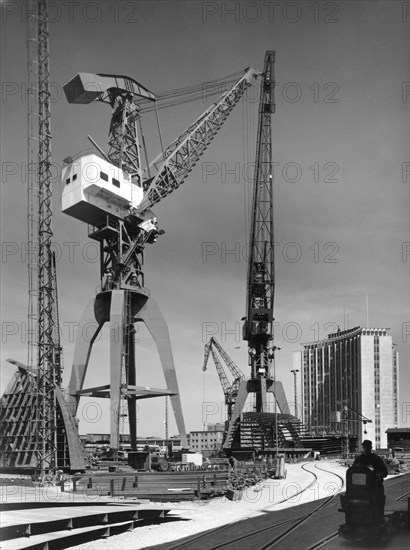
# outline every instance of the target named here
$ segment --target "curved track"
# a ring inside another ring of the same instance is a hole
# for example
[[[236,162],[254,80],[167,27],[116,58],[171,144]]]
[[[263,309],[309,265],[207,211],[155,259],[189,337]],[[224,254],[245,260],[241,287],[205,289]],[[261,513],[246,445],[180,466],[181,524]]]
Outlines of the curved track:
[[[229,541],[207,546],[207,550],[217,550],[228,547],[235,548],[239,548],[238,544],[245,544],[254,550],[267,550],[273,547],[313,517],[318,511],[324,508],[334,499],[335,495],[331,495],[308,513],[259,529],[253,531],[238,537],[232,538]],[[292,499],[296,496],[306,492],[315,484],[317,483],[318,477],[316,473],[306,468],[310,463],[301,464],[301,468],[313,476],[313,480],[304,488],[288,497],[280,500],[263,510],[267,512],[273,511],[276,506]],[[199,543],[204,542],[209,538],[209,533],[204,533],[190,538],[182,543],[169,547],[169,550],[180,550],[199,547]],[[212,531],[212,538],[217,533],[225,530],[234,524],[242,520],[249,519],[249,514],[229,524],[226,524],[217,528]],[[337,477],[341,481],[340,490],[344,484],[344,480],[340,475],[325,469],[321,468],[314,464],[314,469],[320,470]],[[263,538],[263,543],[257,541],[258,538]],[[272,538],[266,539],[270,533]]]

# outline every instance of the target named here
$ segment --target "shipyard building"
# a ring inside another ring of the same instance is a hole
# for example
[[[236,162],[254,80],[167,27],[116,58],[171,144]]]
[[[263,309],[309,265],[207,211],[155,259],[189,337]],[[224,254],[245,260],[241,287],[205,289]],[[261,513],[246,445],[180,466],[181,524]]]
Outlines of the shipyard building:
[[[358,440],[369,439],[373,441],[374,448],[388,448],[386,429],[397,427],[398,421],[398,378],[399,358],[391,336],[387,334],[388,329],[359,327],[330,334],[326,339],[302,344],[303,348],[299,358],[301,374],[301,411],[303,424],[310,433],[320,435],[332,433],[346,433],[357,436]]]

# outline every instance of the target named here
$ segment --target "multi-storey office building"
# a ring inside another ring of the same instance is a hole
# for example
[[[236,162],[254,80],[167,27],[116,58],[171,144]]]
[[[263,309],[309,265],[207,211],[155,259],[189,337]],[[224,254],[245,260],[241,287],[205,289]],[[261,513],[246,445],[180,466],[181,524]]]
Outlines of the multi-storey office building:
[[[343,428],[347,428],[348,434],[357,435],[359,441],[366,438],[372,440],[375,448],[387,448],[387,429],[397,427],[398,417],[398,370],[399,362],[398,353],[392,343],[392,337],[386,333],[388,329],[378,328],[357,327],[328,335],[327,339],[303,344],[301,355],[301,377],[302,421],[309,432],[321,434],[338,432],[343,434]],[[361,421],[363,417],[372,421],[366,424]]]

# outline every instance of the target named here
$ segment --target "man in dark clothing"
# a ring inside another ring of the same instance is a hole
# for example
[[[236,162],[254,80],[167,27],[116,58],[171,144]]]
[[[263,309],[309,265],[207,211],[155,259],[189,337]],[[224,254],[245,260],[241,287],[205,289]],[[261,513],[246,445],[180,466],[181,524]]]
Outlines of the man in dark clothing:
[[[372,452],[372,443],[369,439],[362,442],[362,453],[354,459],[353,466],[360,465],[369,466],[373,468],[377,479],[377,498],[379,506],[378,507],[378,518],[382,523],[384,520],[384,513],[385,497],[383,483],[383,478],[387,477],[388,474],[386,466],[382,458],[375,453]]]

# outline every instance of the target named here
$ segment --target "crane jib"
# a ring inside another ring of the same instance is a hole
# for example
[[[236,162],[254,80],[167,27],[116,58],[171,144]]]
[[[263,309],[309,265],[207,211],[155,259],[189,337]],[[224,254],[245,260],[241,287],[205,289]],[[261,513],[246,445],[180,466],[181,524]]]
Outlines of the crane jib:
[[[197,120],[178,138],[166,150],[166,157],[158,167],[158,174],[151,180],[146,192],[146,197],[138,209],[141,214],[181,185],[227,118],[246,90],[259,75],[254,69],[248,69],[229,91],[222,95],[216,103],[199,116]],[[169,178],[170,173],[175,177]],[[159,193],[155,190],[160,187]]]

